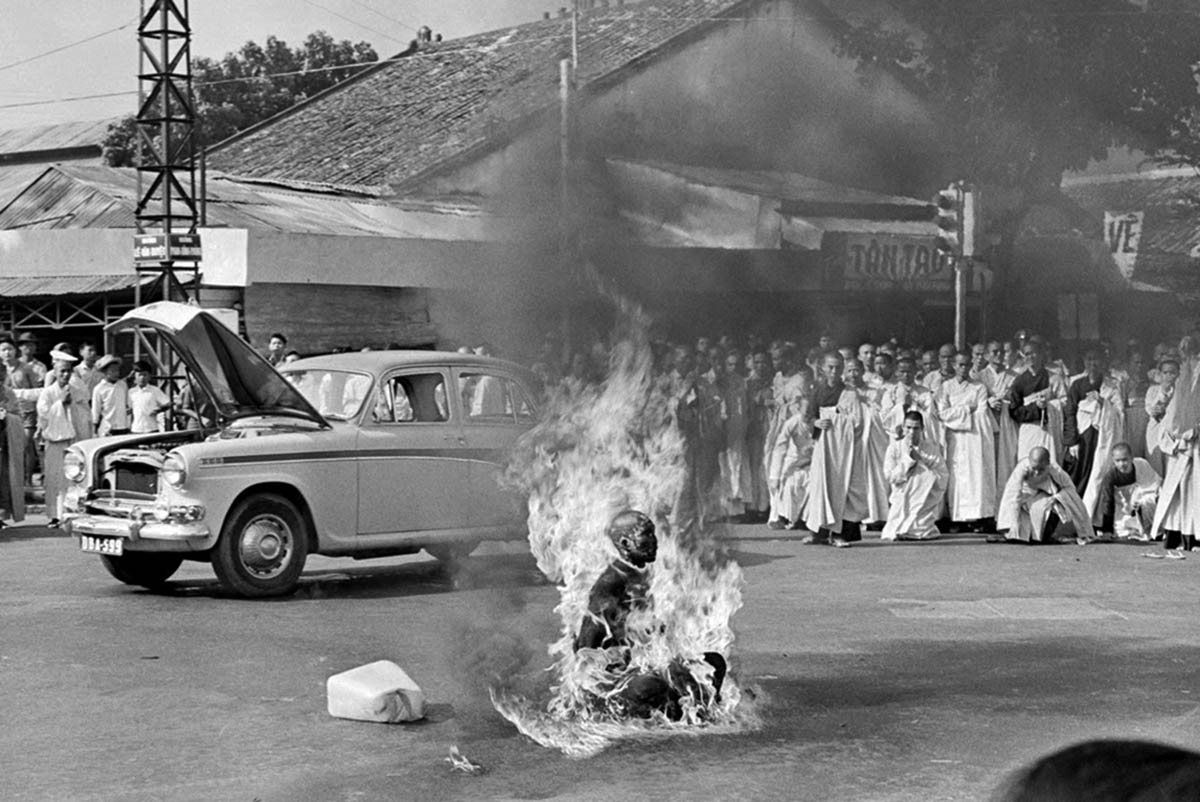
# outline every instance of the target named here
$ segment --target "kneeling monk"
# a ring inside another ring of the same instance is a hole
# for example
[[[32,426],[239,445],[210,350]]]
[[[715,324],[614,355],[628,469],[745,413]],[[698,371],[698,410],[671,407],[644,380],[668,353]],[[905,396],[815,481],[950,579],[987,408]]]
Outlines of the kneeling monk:
[[[885,475],[891,487],[887,520],[880,536],[884,540],[910,539],[919,540],[936,538],[939,532],[935,524],[945,495],[948,479],[947,467],[937,444],[924,438],[924,418],[920,412],[912,410],[905,414],[902,430],[903,437],[890,443],[887,450],[884,465]]]
[[[1069,475],[1061,468],[1052,462],[1050,453],[1046,448],[1038,446],[1031,449],[1028,456],[1017,463],[1005,486],[997,517],[997,527],[1009,541],[1040,542],[1047,541],[1058,542],[1055,532],[1061,522],[1074,524],[1076,538],[1081,544],[1095,538],[1091,519]]]

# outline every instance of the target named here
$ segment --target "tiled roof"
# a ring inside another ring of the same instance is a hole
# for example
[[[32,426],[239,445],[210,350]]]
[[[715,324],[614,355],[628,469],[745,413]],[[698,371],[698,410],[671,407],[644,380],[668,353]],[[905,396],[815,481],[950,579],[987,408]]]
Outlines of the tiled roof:
[[[212,148],[209,163],[228,174],[342,185],[403,185],[461,157],[506,142],[516,128],[558,103],[559,61],[571,53],[571,19],[555,18],[440,43],[423,44],[418,51],[366,72]],[[618,79],[622,72],[683,44],[757,0],[659,0],[590,10],[578,16],[579,71],[576,84],[583,93]]]
[[[1062,192],[1091,215],[1094,227],[1090,235],[1102,240],[1104,212],[1123,213],[1142,211],[1144,215],[1134,274],[1135,279],[1193,298],[1200,295],[1200,259],[1192,255],[1200,245],[1200,172],[1190,168],[1175,168],[1114,175],[1080,177],[1063,180]]]
[[[1097,226],[1095,234],[1100,235],[1105,212],[1123,213],[1141,211],[1145,213],[1139,253],[1178,254],[1187,255],[1191,249],[1200,244],[1200,172],[1191,168],[1177,168],[1107,176],[1084,177],[1064,180],[1062,192],[1091,215]]]

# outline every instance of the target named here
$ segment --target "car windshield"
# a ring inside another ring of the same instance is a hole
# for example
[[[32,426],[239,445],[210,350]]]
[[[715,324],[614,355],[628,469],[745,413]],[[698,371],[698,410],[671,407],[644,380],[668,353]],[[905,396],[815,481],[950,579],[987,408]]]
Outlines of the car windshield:
[[[372,387],[372,378],[368,374],[326,369],[284,371],[284,375],[325,418],[336,420],[348,420],[357,416]]]

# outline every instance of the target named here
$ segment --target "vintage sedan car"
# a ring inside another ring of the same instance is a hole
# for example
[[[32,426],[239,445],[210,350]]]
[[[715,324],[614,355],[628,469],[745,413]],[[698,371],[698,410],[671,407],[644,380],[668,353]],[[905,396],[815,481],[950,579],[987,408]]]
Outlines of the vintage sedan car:
[[[187,430],[87,440],[72,446],[64,462],[69,486],[64,498],[64,526],[86,552],[97,553],[111,574],[125,583],[153,587],[166,581],[185,559],[210,561],[221,584],[245,598],[280,595],[293,591],[309,554],[371,558],[427,551],[445,562],[464,558],[481,540],[524,538],[523,504],[498,484],[499,465],[508,446],[535,422],[536,410],[530,375],[517,365],[497,359],[431,351],[381,351],[322,356],[293,362],[278,371],[216,318],[196,307],[162,301],[134,309],[112,326],[115,331],[155,329],[185,364],[196,424]]]

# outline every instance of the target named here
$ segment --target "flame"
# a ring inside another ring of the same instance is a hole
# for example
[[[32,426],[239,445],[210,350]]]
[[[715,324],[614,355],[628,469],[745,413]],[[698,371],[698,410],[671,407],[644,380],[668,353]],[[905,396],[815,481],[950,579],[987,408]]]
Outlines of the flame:
[[[539,569],[558,586],[562,598],[555,610],[561,621],[560,638],[547,648],[552,659],[550,698],[536,701],[492,690],[493,706],[526,736],[575,758],[594,755],[617,740],[652,738],[682,733],[742,731],[758,723],[752,706],[731,675],[724,680],[719,699],[684,696],[677,721],[656,710],[649,718],[633,718],[609,702],[636,674],[684,668],[704,687],[713,670],[702,658],[706,652],[719,653],[728,664],[734,637],[730,621],[741,605],[742,572],[736,563],[724,558],[710,532],[676,532],[670,525],[670,513],[686,477],[683,439],[672,418],[672,401],[667,384],[654,376],[647,315],[631,303],[616,297],[619,323],[606,381],[573,395],[561,393],[554,397],[542,422],[516,445],[506,472],[506,481],[528,495],[529,541]],[[654,518],[659,538],[658,558],[650,568],[650,606],[632,611],[627,622],[630,644],[628,665],[614,671],[614,656],[601,650],[573,649],[593,583],[617,555],[604,530],[614,514],[632,507]]]

